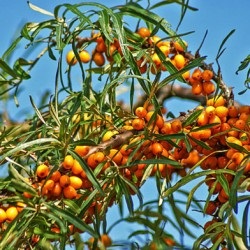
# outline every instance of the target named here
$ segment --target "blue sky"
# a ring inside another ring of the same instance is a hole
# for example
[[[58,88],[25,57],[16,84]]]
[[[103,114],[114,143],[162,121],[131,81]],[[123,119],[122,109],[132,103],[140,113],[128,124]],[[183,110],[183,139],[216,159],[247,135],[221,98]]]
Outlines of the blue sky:
[[[250,0],[230,0],[212,0],[208,1],[190,0],[190,5],[198,8],[198,12],[188,12],[179,30],[180,34],[190,31],[195,31],[194,33],[184,38],[189,42],[189,49],[194,52],[199,46],[207,29],[208,32],[207,37],[201,50],[201,54],[207,56],[207,63],[213,63],[219,47],[222,41],[225,37],[232,29],[236,29],[235,33],[229,39],[225,46],[226,50],[222,56],[220,62],[224,80],[228,85],[234,88],[235,94],[235,99],[244,104],[249,104],[250,91],[243,96],[238,96],[237,93],[243,89],[243,83],[245,79],[245,72],[236,75],[235,73],[240,63],[249,53],[250,35],[249,18]],[[1,10],[0,21],[1,25],[0,30],[1,37],[0,42],[0,55],[7,48],[12,38],[18,34],[18,28],[20,24],[28,21],[40,21],[47,17],[35,12],[29,8],[25,0],[9,0],[0,3]],[[13,117],[21,117],[25,111],[30,110],[29,95],[33,96],[35,100],[39,101],[40,93],[47,89],[53,88],[55,72],[53,70],[54,65],[48,65],[44,59],[36,69],[32,71],[32,79],[24,83],[25,88],[22,92],[20,98],[20,107],[16,108],[14,103],[10,103],[8,107],[11,111]],[[178,21],[180,8],[175,6],[165,7],[157,12],[172,24],[174,29]],[[197,103],[187,102],[182,100],[172,101],[166,101],[167,108],[177,114],[180,111],[184,111],[189,108],[191,108]],[[66,1],[52,0],[33,0],[32,3],[52,12],[55,5],[64,3]],[[143,190],[147,199],[153,198],[155,194],[151,191],[152,181],[150,184],[143,187]],[[112,1],[98,1],[111,5]],[[190,243],[188,238],[186,243]],[[81,1],[73,1],[76,3]]]

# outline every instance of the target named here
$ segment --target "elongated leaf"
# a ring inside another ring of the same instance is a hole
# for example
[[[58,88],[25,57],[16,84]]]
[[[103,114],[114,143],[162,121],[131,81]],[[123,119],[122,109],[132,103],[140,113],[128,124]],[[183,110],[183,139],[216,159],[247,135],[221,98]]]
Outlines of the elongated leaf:
[[[50,16],[54,17],[54,14],[50,12],[35,5],[31,3],[29,2],[31,1],[27,1],[28,4],[31,9],[40,13]]]
[[[190,125],[194,123],[202,112],[202,110],[194,110],[196,111],[192,112],[192,114],[188,116],[188,117],[183,123],[183,127],[189,126]]]
[[[17,76],[16,72],[3,60],[0,58],[0,67],[3,71],[3,72],[8,74],[14,78],[18,77]]]
[[[111,43],[113,42],[113,37],[110,35],[112,31],[110,24],[110,16],[107,10],[105,9],[99,12],[99,23],[101,27],[101,29],[106,39]]]
[[[177,190],[181,187],[185,185],[193,180],[194,180],[203,176],[214,174],[219,174],[228,173],[234,175],[235,175],[235,172],[231,170],[225,169],[221,169],[217,170],[207,170],[200,172],[188,175],[184,177],[180,180],[173,186],[167,189],[163,194],[164,197],[166,197],[168,196]]]
[[[206,180],[203,180],[201,181],[197,184],[190,190],[186,204],[186,212],[187,214],[190,207],[191,203],[193,200],[194,194],[201,185],[203,185]]]
[[[231,30],[228,34],[223,40],[218,50],[216,58],[217,59],[221,56],[224,51],[223,47],[226,42],[229,38],[235,31],[235,29]]]
[[[24,143],[21,144],[16,146],[16,147],[8,151],[4,154],[2,156],[0,159],[0,162],[6,158],[7,157],[13,155],[17,152],[21,151],[25,149],[36,145],[45,144],[50,144],[54,143],[54,145],[60,145],[61,143],[61,142],[53,138],[42,138],[38,139]]]
[[[77,217],[73,214],[68,211],[62,209],[56,206],[47,203],[46,205],[51,211],[59,217],[57,218],[61,217],[63,218],[71,224],[72,224],[77,228],[83,231],[87,232],[94,237],[98,237],[97,232],[96,232],[87,224],[80,218]]]
[[[242,236],[245,246],[247,246],[248,250],[250,247],[250,243],[249,234],[250,230],[249,225],[249,217],[250,205],[250,201],[248,201],[246,205],[243,213],[242,224]]]
[[[160,23],[161,23],[160,28],[165,32],[171,36],[176,36],[176,33],[171,29],[171,25],[164,19],[164,20],[159,16],[154,13],[143,8],[139,5],[135,3],[131,3],[131,1],[129,4],[122,6],[118,6],[117,8],[124,14],[128,14],[132,16],[140,17],[142,19],[146,22],[152,23],[156,25],[157,25]]]

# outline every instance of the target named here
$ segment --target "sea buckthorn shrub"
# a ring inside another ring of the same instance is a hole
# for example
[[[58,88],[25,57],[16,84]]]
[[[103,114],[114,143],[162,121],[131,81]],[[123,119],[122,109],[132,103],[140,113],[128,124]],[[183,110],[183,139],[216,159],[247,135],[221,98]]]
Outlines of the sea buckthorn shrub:
[[[57,245],[63,250],[67,244],[75,244],[76,248],[101,249],[119,246],[132,246],[131,239],[142,249],[165,249],[169,247],[185,247],[171,228],[164,225],[169,222],[176,229],[194,238],[193,249],[200,249],[206,245],[212,249],[226,249],[236,245],[239,249],[247,246],[247,225],[241,230],[235,226],[238,206],[247,201],[243,216],[248,219],[250,166],[250,106],[237,103],[231,90],[222,79],[220,69],[218,72],[197,53],[189,51],[188,39],[183,40],[160,16],[141,6],[130,2],[112,9],[101,4],[84,2],[80,4],[63,4],[56,7],[53,19],[33,25],[28,24],[22,29],[20,39],[25,39],[29,46],[46,43],[46,47],[33,63],[19,59],[18,64],[31,65],[27,72],[17,66],[15,74],[4,64],[13,78],[8,81],[13,84],[29,77],[29,71],[47,51],[50,59],[57,60],[55,95],[40,108],[30,99],[36,114],[20,127],[1,129],[1,165],[8,165],[9,176],[2,180],[0,204],[0,249],[50,249]],[[183,94],[187,93],[187,98],[197,101],[196,107],[191,110],[185,110],[176,116],[163,104],[166,98]],[[124,222],[147,226],[142,230],[134,231],[120,242],[112,239],[112,232],[118,224]],[[154,199],[146,204],[143,199],[142,187],[153,180],[157,191]],[[107,217],[112,206],[118,206],[122,218],[110,226]],[[126,87],[129,94],[129,106],[117,99],[121,87]],[[72,74],[75,69],[82,79],[81,90],[76,92]],[[193,234],[187,223],[203,229],[200,235]],[[192,209],[208,220],[203,224],[191,213]],[[125,18],[133,16],[137,24],[132,27],[125,22]],[[11,53],[20,40],[16,40],[6,53]],[[193,184],[190,190],[180,190],[186,184]],[[161,94],[170,90],[170,95],[161,100]],[[174,212],[172,217],[165,211],[167,206]],[[186,198],[181,200],[175,199],[178,192]],[[135,238],[147,235],[147,239],[141,242]],[[39,32],[50,30],[48,37]],[[31,4],[32,9],[47,13]],[[198,198],[198,188],[205,190]],[[68,94],[59,102],[61,93]],[[139,201],[139,209],[135,208],[135,200]],[[124,215],[125,208],[129,213],[128,217]],[[137,95],[136,86],[142,94]]]

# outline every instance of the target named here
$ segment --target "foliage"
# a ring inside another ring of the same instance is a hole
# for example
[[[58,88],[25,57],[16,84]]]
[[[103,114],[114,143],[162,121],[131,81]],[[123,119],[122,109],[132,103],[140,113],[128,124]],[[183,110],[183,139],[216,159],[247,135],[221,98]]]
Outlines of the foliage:
[[[53,14],[29,3],[31,9],[49,17],[46,21],[25,24],[18,37],[3,54],[0,63],[1,100],[6,103],[13,95],[17,105],[20,87],[32,76],[32,70],[40,60],[48,54],[48,60],[53,60],[57,63],[54,91],[47,102],[47,92],[39,105],[31,96],[30,100],[34,113],[33,117],[25,121],[12,121],[4,112],[1,116],[9,121],[5,124],[1,124],[0,161],[2,167],[8,166],[8,177],[1,180],[0,191],[1,249],[65,249],[67,245],[74,245],[77,250],[85,246],[91,249],[102,249],[125,246],[138,249],[164,249],[168,247],[185,248],[184,243],[170,231],[168,225],[179,233],[182,239],[186,234],[194,240],[193,249],[246,249],[250,247],[248,218],[250,190],[249,182],[250,172],[249,152],[250,142],[249,125],[250,105],[237,106],[231,90],[222,79],[218,60],[224,51],[224,45],[234,31],[228,34],[219,47],[217,58],[218,68],[217,73],[199,54],[199,49],[193,54],[188,51],[188,43],[178,31],[172,29],[170,24],[156,13],[157,8],[167,8],[168,4],[179,4],[181,9],[180,26],[186,12],[197,10],[186,1],[163,1],[145,8],[141,1],[128,1],[123,4],[110,8],[95,2],[83,2],[79,4],[63,4],[56,6]],[[197,108],[183,112],[176,118],[164,108],[163,102],[172,95],[198,101]],[[135,224],[142,227],[128,235],[128,240],[112,241],[110,237],[112,230],[122,223]],[[32,58],[34,46],[40,49],[35,59],[19,58],[11,65],[8,60],[23,43]],[[144,183],[152,180],[157,190],[156,199],[144,202],[142,190]],[[113,225],[109,225],[107,213],[111,206],[118,206],[121,216]],[[194,211],[210,218],[204,226],[196,219]],[[75,90],[74,74],[81,76],[81,90]],[[208,192],[202,197],[196,197],[197,190],[207,185]],[[126,88],[126,103],[120,102],[117,95]],[[244,208],[241,224],[236,220],[240,205]],[[248,56],[242,63],[237,72],[248,68],[249,60]],[[197,236],[193,231],[198,228],[204,229],[202,234]],[[248,78],[244,84],[248,90]],[[190,190],[180,188],[190,186]]]

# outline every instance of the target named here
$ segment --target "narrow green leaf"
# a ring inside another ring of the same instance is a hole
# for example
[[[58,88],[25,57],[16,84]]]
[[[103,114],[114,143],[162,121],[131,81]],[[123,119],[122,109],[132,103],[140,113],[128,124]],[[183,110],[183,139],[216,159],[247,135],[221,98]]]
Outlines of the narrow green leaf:
[[[193,198],[195,193],[200,186],[203,185],[206,180],[203,180],[201,181],[194,186],[190,191],[188,195],[187,201],[186,204],[186,212],[187,214],[190,207],[191,203],[192,202],[194,198]]]
[[[58,220],[61,216],[63,218],[71,224],[72,224],[77,228],[83,231],[87,232],[94,237],[98,237],[97,233],[87,224],[80,218],[76,217],[75,214],[73,214],[68,211],[62,209],[57,206],[50,204],[47,203],[46,206],[52,211],[53,211],[54,216],[58,217]],[[67,233],[67,228],[66,231]]]
[[[250,231],[249,228],[249,217],[250,205],[250,201],[248,201],[245,207],[243,212],[242,225],[242,238],[246,247],[249,249],[250,248],[249,231]]]
[[[164,197],[166,197],[170,195],[181,187],[189,183],[193,180],[194,180],[203,176],[205,176],[213,174],[219,174],[228,173],[234,175],[235,175],[235,172],[231,170],[225,169],[220,169],[218,170],[205,170],[201,172],[196,173],[188,175],[184,177],[180,180],[173,186],[167,189],[163,194]]]
[[[187,119],[183,122],[183,127],[189,126],[190,125],[194,123],[202,112],[202,110],[195,110],[195,111],[190,114],[192,115],[189,115]]]
[[[235,29],[231,30],[228,34],[223,40],[218,50],[217,54],[216,59],[218,59],[224,51],[223,47],[226,42],[229,38],[235,31]]]
[[[61,142],[53,138],[41,138],[39,139],[38,139],[24,143],[21,144],[16,146],[16,147],[8,151],[4,154],[2,156],[0,159],[0,162],[4,160],[7,157],[13,155],[17,152],[21,151],[29,147],[35,146],[36,145],[45,144],[49,144],[60,145],[61,143]]]
[[[112,29],[110,25],[110,16],[107,10],[105,9],[99,12],[99,23],[101,27],[101,29],[106,39],[111,43],[113,42],[113,37],[110,35],[112,31]]]
[[[4,60],[0,58],[0,67],[3,71],[3,72],[8,74],[14,78],[17,78],[17,74],[16,73]]]
[[[31,1],[27,1],[28,4],[31,9],[38,12],[43,14],[46,15],[54,17],[54,14],[50,12],[35,5],[31,3],[29,2]]]
[[[238,210],[238,206],[237,199],[238,196],[237,193],[240,181],[244,172],[244,169],[240,170],[242,171],[237,171],[232,184],[230,188],[229,204],[232,206],[236,214],[237,214]]]

